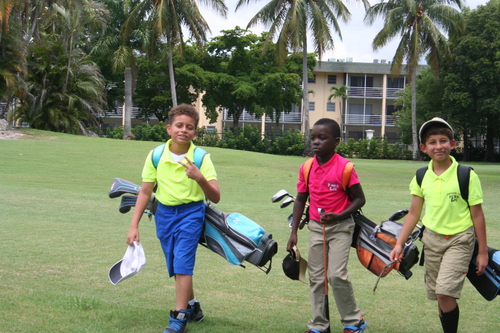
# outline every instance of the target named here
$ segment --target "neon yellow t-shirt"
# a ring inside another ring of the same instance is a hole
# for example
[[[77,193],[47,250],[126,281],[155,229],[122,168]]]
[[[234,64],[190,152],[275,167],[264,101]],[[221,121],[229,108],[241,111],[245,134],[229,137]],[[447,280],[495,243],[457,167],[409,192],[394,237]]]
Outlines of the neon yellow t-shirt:
[[[152,150],[148,155],[145,162],[142,173],[143,182],[158,182],[156,194],[156,199],[163,204],[168,206],[172,206],[204,200],[205,196],[203,191],[196,181],[187,177],[185,167],[173,160],[170,153],[171,139],[166,144],[165,149],[159,161],[157,170],[153,165],[151,156]],[[208,181],[217,179],[217,175],[209,154],[207,153],[204,157],[200,170]],[[194,163],[193,153],[196,146],[192,142],[186,155]],[[187,165],[185,157],[182,162]]]
[[[422,220],[423,225],[435,232],[444,235],[454,235],[464,231],[473,225],[469,207],[466,202],[461,196],[457,173],[458,162],[451,156],[452,164],[442,175],[438,176],[433,171],[432,160],[429,164],[428,169],[422,181],[421,188],[416,181],[415,176],[409,185],[411,194],[424,198],[425,202],[425,214]],[[481,185],[477,174],[471,169],[469,184],[469,205],[474,206],[483,202],[483,197]]]

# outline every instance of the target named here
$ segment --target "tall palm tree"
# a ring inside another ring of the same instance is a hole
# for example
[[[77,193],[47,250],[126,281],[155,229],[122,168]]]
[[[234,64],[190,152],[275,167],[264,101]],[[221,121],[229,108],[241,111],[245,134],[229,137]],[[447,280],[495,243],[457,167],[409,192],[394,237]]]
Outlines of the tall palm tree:
[[[268,42],[277,37],[276,47],[278,64],[283,62],[289,50],[293,52],[302,52],[303,56],[302,77],[303,90],[302,121],[302,130],[306,140],[304,155],[310,155],[310,150],[308,84],[308,68],[307,64],[308,34],[312,34],[312,41],[315,51],[320,59],[325,50],[333,48],[334,43],[332,35],[332,29],[342,38],[339,24],[337,19],[347,22],[350,16],[350,12],[341,0],[271,0],[251,19],[247,26],[249,28],[259,23],[269,28]],[[235,10],[237,10],[244,4],[248,4],[253,0],[239,0]],[[367,0],[360,0],[367,5]]]
[[[336,86],[332,86],[330,90],[332,92],[328,97],[328,101],[329,101],[333,98],[338,98],[338,97],[342,98],[343,101],[349,99],[348,94],[348,87],[345,85],[343,85],[339,87]]]
[[[173,63],[173,47],[178,44],[183,45],[184,41],[182,27],[186,28],[189,32],[190,36],[201,46],[207,40],[206,33],[210,31],[208,24],[203,17],[195,0],[142,0],[131,13],[126,25],[133,26],[134,22],[141,21],[147,21],[155,34],[157,39],[165,38],[168,46],[168,64],[169,70],[172,102],[173,106],[177,105],[176,87]],[[226,16],[227,8],[223,0],[203,0],[204,3],[209,6],[224,17]]]
[[[390,40],[399,36],[400,41],[392,62],[391,71],[395,74],[399,73],[406,59],[406,71],[410,77],[412,93],[412,133],[413,143],[412,147],[414,160],[419,160],[417,130],[416,107],[416,74],[418,67],[418,62],[421,57],[427,55],[427,61],[436,74],[439,70],[439,64],[442,59],[450,56],[450,51],[446,36],[440,29],[450,36],[463,34],[465,30],[465,24],[462,14],[458,9],[462,8],[462,0],[389,0],[372,6],[367,10],[365,21],[372,24],[378,16],[384,17],[384,26],[375,37],[372,44],[374,51],[386,45]],[[455,5],[457,9],[449,5]]]

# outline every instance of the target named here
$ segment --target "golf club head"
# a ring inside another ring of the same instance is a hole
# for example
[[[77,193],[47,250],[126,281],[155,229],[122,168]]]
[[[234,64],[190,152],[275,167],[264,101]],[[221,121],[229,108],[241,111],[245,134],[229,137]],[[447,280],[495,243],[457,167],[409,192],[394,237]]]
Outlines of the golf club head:
[[[286,199],[280,204],[280,208],[284,208],[289,206],[290,204],[294,203],[295,200],[292,198],[290,197]]]
[[[408,209],[404,209],[400,210],[391,215],[389,218],[390,221],[394,221],[394,222],[399,220],[408,214]]]
[[[131,194],[138,195],[141,187],[133,183],[120,178],[115,178],[113,182],[109,192],[108,195],[110,198],[115,198],[120,196],[124,194]]]
[[[290,229],[292,227],[293,217],[293,213],[292,213],[287,217],[289,218],[287,218]]]
[[[299,230],[302,230],[309,221],[307,219],[305,214],[303,214],[303,216],[299,224]]]
[[[275,203],[281,201],[284,197],[288,196],[292,197],[291,196],[287,191],[283,189],[283,190],[278,191],[275,195],[273,195],[271,199],[273,203]]]
[[[121,199],[121,202],[119,208],[120,213],[124,214],[130,211],[132,207],[135,207],[137,200],[137,196],[131,195],[123,195]]]

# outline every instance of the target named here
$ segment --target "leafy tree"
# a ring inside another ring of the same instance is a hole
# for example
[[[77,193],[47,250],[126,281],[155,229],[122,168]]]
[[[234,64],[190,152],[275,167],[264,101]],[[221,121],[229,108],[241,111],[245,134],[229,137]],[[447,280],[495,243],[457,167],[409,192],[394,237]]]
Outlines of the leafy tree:
[[[469,147],[468,141],[469,137],[477,135],[486,135],[486,161],[494,161],[494,139],[500,136],[498,130],[500,126],[500,81],[499,77],[500,71],[500,0],[490,0],[488,4],[466,14],[467,30],[466,35],[452,44],[453,61],[447,69],[445,78],[446,86],[444,95],[445,107],[449,119],[454,119],[454,125],[464,134],[464,149]]]
[[[310,152],[308,85],[308,58],[307,49],[308,33],[312,33],[312,43],[320,59],[325,50],[332,48],[334,43],[331,31],[332,27],[342,39],[337,17],[346,22],[351,14],[341,0],[272,0],[267,4],[249,21],[247,29],[259,23],[269,27],[268,44],[277,36],[276,46],[277,50],[276,55],[278,63],[283,63],[289,49],[295,52],[302,52],[302,76],[303,132],[306,138],[304,154],[309,156]],[[252,0],[239,0],[236,8],[237,10],[244,4],[249,4]],[[367,4],[367,0],[362,2]]]
[[[409,75],[412,89],[412,147],[414,160],[418,160],[419,156],[417,132],[416,99],[416,76],[418,68],[418,62],[421,57],[427,54],[427,61],[436,74],[439,70],[439,64],[442,59],[451,55],[445,34],[441,32],[440,27],[450,36],[456,36],[466,31],[463,17],[459,11],[447,4],[455,5],[460,9],[462,5],[461,0],[387,0],[371,6],[367,11],[365,21],[371,24],[380,16],[384,18],[384,26],[374,38],[372,45],[375,51],[384,46],[391,40],[399,35],[400,41],[393,59],[391,69],[394,74],[400,73],[404,60],[406,60],[406,70]]]
[[[207,109],[207,117],[215,122],[220,107],[224,108],[233,118],[233,130],[238,127],[239,118],[245,110],[251,114],[259,117],[266,114],[272,118],[275,111],[279,122],[279,112],[290,112],[295,104],[299,104],[300,87],[298,83],[299,78],[296,74],[287,72],[287,67],[277,67],[274,60],[274,47],[269,47],[263,54],[266,33],[260,37],[236,26],[236,29],[223,31],[223,35],[215,37],[207,46],[208,55],[202,64],[207,72],[207,83],[202,100]]]
[[[198,6],[195,0],[179,0],[175,1],[163,0],[152,1],[150,0],[141,0],[139,4],[133,9],[125,26],[128,29],[141,21],[146,21],[153,33],[154,40],[159,41],[164,38],[167,42],[168,62],[168,70],[169,70],[172,105],[176,107],[177,103],[176,84],[173,59],[174,49],[175,45],[180,45],[182,49],[184,43],[183,32],[184,27],[195,41],[201,46],[206,40],[206,32],[209,31],[209,26],[199,11]],[[227,8],[222,0],[206,0],[205,3],[224,17],[226,16]]]
[[[30,127],[38,129],[77,134],[83,131],[85,125],[99,125],[95,115],[101,113],[104,102],[104,86],[102,78],[96,65],[78,49],[73,50],[71,57],[66,51],[66,46],[63,41],[55,35],[48,35],[40,34],[43,45],[33,45],[31,49],[31,55],[28,61],[28,67],[30,75],[26,94],[12,114],[12,118],[28,123]],[[67,68],[69,62],[71,67]]]

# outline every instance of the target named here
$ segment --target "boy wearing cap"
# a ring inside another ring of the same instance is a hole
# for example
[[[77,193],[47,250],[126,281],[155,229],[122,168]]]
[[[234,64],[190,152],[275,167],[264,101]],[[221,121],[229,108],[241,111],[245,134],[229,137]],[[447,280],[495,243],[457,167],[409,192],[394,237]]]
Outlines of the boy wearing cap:
[[[425,202],[426,213],[421,221],[425,228],[422,239],[424,245],[425,281],[428,299],[438,301],[438,311],[444,333],[457,333],[459,318],[459,309],[456,299],[459,298],[472,256],[476,238],[478,245],[478,254],[476,259],[478,276],[483,273],[488,261],[485,220],[481,204],[483,202],[481,185],[477,174],[471,170],[470,177],[468,203],[461,197],[457,173],[458,162],[449,154],[456,145],[452,127],[443,119],[436,117],[422,124],[419,132],[420,142],[420,149],[431,157],[427,171],[420,186],[415,176],[409,185],[413,200],[396,245],[390,255],[390,260],[399,260],[404,244],[419,220]]]
[[[199,303],[194,296],[192,275],[194,268],[196,251],[204,223],[205,207],[204,198],[216,203],[220,201],[220,191],[218,186],[216,173],[209,154],[205,155],[200,169],[193,163],[193,159],[195,146],[192,142],[196,134],[199,118],[195,108],[190,105],[183,104],[175,107],[170,110],[166,129],[171,138],[166,144],[166,148],[159,161],[157,168],[152,163],[152,151],[148,154],[142,173],[143,183],[137,201],[126,242],[131,246],[135,241],[139,242],[139,234],[138,225],[156,184],[157,184],[156,198],[159,203],[155,216],[156,232],[161,244],[166,260],[167,267],[170,277],[175,276],[176,310],[170,312],[170,323],[163,333],[186,333],[186,323],[192,321],[202,321],[204,316]]]
[[[340,142],[340,128],[338,123],[332,119],[322,118],[315,123],[312,129],[311,138],[312,149],[315,155],[309,174],[308,181],[305,180],[303,164],[300,169],[297,187],[297,195],[294,206],[291,234],[287,246],[287,251],[291,251],[298,241],[297,233],[300,220],[308,198],[310,203],[309,242],[308,265],[310,284],[310,296],[312,311],[312,318],[308,324],[309,329],[305,333],[321,333],[330,332],[329,314],[325,310],[325,290],[328,286],[325,282],[325,275],[332,287],[333,293],[341,321],[344,327],[343,333],[362,333],[367,325],[356,302],[351,282],[349,280],[347,267],[355,224],[352,215],[365,204],[365,198],[360,182],[354,169],[352,169],[347,190],[343,189],[343,172],[348,161],[334,151]]]

